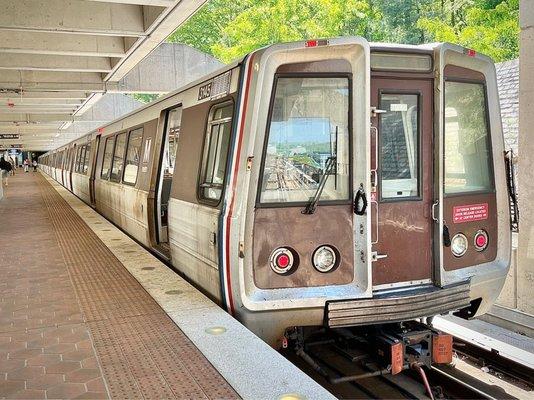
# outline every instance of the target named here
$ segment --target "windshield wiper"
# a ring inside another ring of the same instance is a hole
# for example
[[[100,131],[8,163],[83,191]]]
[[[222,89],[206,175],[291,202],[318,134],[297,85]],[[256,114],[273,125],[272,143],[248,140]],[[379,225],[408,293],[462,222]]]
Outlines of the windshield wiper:
[[[329,156],[326,162],[325,168],[320,178],[318,186],[314,195],[306,206],[302,211],[302,214],[313,214],[315,211],[320,198],[324,188],[327,180],[333,169],[336,163],[336,156]]]

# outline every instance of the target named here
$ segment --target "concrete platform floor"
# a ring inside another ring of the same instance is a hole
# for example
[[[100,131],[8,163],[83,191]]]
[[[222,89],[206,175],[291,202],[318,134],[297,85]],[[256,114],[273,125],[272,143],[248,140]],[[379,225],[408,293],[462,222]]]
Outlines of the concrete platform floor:
[[[169,317],[40,173],[29,172],[10,177],[0,208],[0,398],[202,398],[238,398],[235,391]]]

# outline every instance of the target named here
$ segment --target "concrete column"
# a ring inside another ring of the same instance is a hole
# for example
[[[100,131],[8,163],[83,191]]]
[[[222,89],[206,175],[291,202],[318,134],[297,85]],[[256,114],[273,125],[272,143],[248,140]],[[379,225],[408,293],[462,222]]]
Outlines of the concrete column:
[[[534,153],[534,2],[530,0],[520,0],[520,84],[519,107],[519,137],[520,153],[518,169],[520,217],[520,224],[517,273],[517,308],[521,311],[534,315],[534,181],[533,177]]]

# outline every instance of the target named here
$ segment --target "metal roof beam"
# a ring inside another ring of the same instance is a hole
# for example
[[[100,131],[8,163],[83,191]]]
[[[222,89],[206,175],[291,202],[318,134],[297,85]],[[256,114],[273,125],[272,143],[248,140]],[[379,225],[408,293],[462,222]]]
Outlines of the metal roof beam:
[[[51,92],[104,92],[108,90],[117,90],[117,84],[102,82],[102,73],[90,72],[62,72],[40,71],[24,71],[4,70],[0,75],[0,91],[10,91],[17,95],[21,91],[25,94],[30,91]]]
[[[80,0],[48,0],[44,2],[33,0],[0,0],[0,29],[45,32],[61,32],[87,34],[97,34],[127,36],[144,36],[146,29],[143,7],[151,7],[132,4],[109,3]]]
[[[63,122],[78,121],[78,118],[74,117],[69,113],[33,113],[29,114],[19,113],[6,113],[0,112],[0,122],[23,123],[34,123],[39,124],[40,121],[45,122]],[[99,121],[91,120],[91,123],[106,123],[109,122],[105,120]]]
[[[40,71],[78,72],[90,72],[107,73],[111,71],[110,59],[106,57],[90,57],[68,56],[58,57],[54,55],[32,54],[11,54],[8,56],[0,57],[0,70]]]
[[[153,22],[145,21],[145,26],[150,22],[150,26],[147,30],[147,36],[132,43],[127,52],[127,57],[119,60],[113,67],[113,71],[108,74],[104,79],[106,81],[118,81],[123,78],[129,71],[149,54],[155,48],[169,36],[177,27],[181,25],[204,4],[207,0],[181,0],[173,7],[167,9],[156,17]],[[150,9],[144,6],[144,15],[151,20],[154,16],[150,16]]]
[[[66,56],[107,57],[120,58],[125,56],[125,45],[124,38],[115,36],[74,35],[53,33],[12,31],[0,31],[0,53],[37,54],[42,54]]]
[[[86,99],[90,93],[82,92],[25,92],[21,94],[17,92],[6,92],[4,93],[0,92],[0,101],[5,100],[10,100],[14,102],[33,101],[53,101],[80,102]]]

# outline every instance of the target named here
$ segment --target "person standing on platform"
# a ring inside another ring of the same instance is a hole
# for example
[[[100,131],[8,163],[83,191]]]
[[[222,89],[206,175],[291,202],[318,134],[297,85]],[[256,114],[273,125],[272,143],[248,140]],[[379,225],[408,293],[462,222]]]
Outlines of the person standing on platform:
[[[33,172],[36,172],[37,171],[37,167],[38,165],[37,161],[34,159],[32,163],[33,168]]]
[[[11,165],[12,166],[11,175],[14,176],[15,174],[16,167],[16,163],[12,157],[9,157],[8,161]]]
[[[27,157],[24,161],[24,172],[29,172],[29,165],[30,163],[28,158]]]
[[[3,156],[0,159],[0,175],[2,175],[3,182],[5,186],[8,186],[8,177],[10,172],[12,168],[10,163],[5,160]]]

